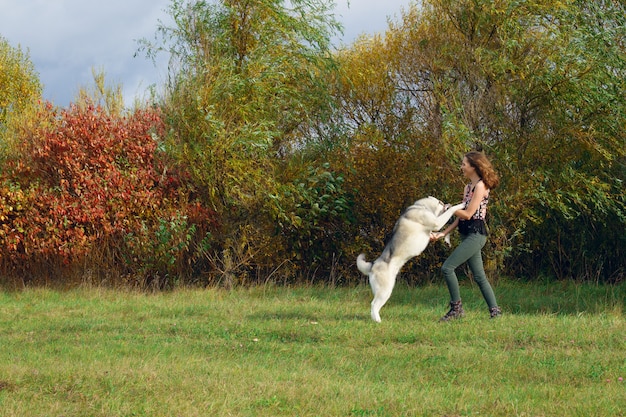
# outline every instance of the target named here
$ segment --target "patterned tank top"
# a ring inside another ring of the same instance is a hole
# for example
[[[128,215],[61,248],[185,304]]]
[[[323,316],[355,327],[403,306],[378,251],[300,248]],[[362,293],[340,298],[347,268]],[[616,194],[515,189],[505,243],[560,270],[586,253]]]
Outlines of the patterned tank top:
[[[489,199],[489,194],[490,190],[486,189],[485,195],[480,203],[478,210],[474,213],[471,219],[482,220],[484,221],[486,219],[487,211],[487,207]],[[475,186],[471,188],[471,183],[465,187],[463,202],[465,205],[465,209],[467,208],[474,194]]]

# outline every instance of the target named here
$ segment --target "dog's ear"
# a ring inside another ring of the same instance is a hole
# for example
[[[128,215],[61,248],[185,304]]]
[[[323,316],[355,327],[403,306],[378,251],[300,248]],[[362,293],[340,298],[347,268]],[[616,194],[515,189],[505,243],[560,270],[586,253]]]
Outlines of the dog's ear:
[[[429,209],[434,212],[438,209],[440,205],[443,206],[444,204],[442,201],[437,198],[433,196],[429,196],[425,199],[424,203],[428,208]]]

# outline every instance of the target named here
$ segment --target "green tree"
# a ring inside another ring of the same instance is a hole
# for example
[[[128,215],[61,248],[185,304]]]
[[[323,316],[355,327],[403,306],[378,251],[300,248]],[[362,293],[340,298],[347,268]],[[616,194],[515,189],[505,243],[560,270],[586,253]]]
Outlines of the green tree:
[[[430,0],[409,6],[398,23],[391,23],[384,40],[378,42],[376,54],[385,58],[385,75],[365,87],[358,82],[358,72],[352,74],[341,97],[348,105],[342,104],[352,119],[355,108],[363,116],[392,114],[399,117],[386,119],[403,128],[385,127],[382,143],[375,134],[365,152],[388,152],[379,143],[405,144],[419,149],[429,162],[418,171],[430,180],[448,185],[455,180],[439,175],[432,165],[444,167],[443,172],[450,174],[464,152],[472,148],[482,148],[490,154],[503,177],[502,186],[494,195],[491,243],[497,256],[488,262],[510,272],[534,274],[545,272],[559,276],[612,280],[624,276],[624,246],[625,210],[623,186],[626,145],[624,123],[626,66],[624,50],[626,28],[624,4],[615,0],[594,2],[546,0],[513,1],[469,0]],[[395,93],[383,97],[370,94],[383,78],[396,87]],[[371,178],[384,177],[385,168],[403,159],[391,156]],[[357,43],[350,53],[366,57],[372,53]],[[381,62],[374,62],[368,68],[375,69]],[[386,183],[398,182],[394,175]]]
[[[286,168],[287,156],[304,145],[308,138],[304,134],[313,119],[321,118],[331,105],[327,82],[334,65],[330,40],[339,27],[331,13],[331,2],[324,0],[258,0],[190,1],[174,0],[168,10],[174,21],[172,26],[160,25],[154,43],[143,41],[149,56],[163,51],[170,54],[170,76],[163,97],[164,110],[171,134],[165,146],[180,162],[189,167],[196,184],[209,205],[221,216],[223,228],[221,235],[215,237],[215,254],[211,256],[224,264],[220,268],[228,269],[225,264],[248,264],[233,259],[247,259],[252,252],[260,260],[259,247],[267,247],[267,235],[276,236],[276,219],[281,216],[290,219],[294,201],[283,197],[298,192],[295,180],[307,172],[307,166],[299,166],[296,172]]]
[[[558,34],[561,39],[559,50],[550,59],[551,71],[546,71],[542,79],[550,92],[544,106],[540,106],[542,127],[545,136],[533,135],[525,145],[523,157],[529,161],[522,169],[534,189],[527,194],[533,227],[528,228],[527,237],[543,255],[537,263],[560,277],[582,277],[587,279],[617,281],[626,275],[626,236],[623,232],[626,227],[626,199],[624,191],[626,176],[626,133],[624,129],[626,109],[626,7],[623,2],[613,1],[584,2],[575,0],[559,16]],[[529,258],[522,256],[522,262]]]
[[[511,241],[513,254],[510,260],[517,265],[539,265],[538,269],[525,267],[520,270],[534,273],[547,270],[560,277],[574,277],[611,279],[624,273],[624,210],[623,180],[624,176],[625,134],[623,128],[625,101],[625,72],[624,48],[626,10],[621,2],[540,1],[516,2],[452,2],[443,0],[431,3],[446,15],[450,31],[465,54],[455,54],[455,65],[447,72],[455,87],[449,97],[454,107],[447,109],[458,115],[458,122],[469,130],[472,139],[493,152],[503,172],[504,184],[497,213],[508,230],[507,235],[519,237]]]

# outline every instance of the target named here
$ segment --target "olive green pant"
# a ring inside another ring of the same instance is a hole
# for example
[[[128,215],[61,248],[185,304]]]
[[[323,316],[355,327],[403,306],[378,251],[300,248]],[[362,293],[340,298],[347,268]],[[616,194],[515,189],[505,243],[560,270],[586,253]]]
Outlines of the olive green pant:
[[[467,262],[473,274],[474,279],[479,287],[486,302],[489,308],[497,306],[496,299],[492,288],[486,277],[482,259],[481,250],[485,244],[487,237],[478,233],[471,233],[467,235],[461,235],[461,242],[444,263],[442,267],[442,271],[450,293],[451,301],[455,302],[461,300],[458,280],[455,271],[461,264]]]

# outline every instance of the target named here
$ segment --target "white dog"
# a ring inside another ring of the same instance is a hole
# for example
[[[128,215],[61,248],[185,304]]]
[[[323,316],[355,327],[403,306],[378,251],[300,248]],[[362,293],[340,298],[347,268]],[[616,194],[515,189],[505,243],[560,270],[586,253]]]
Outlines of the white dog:
[[[454,212],[465,207],[462,203],[449,208],[437,198],[428,197],[419,200],[407,208],[395,224],[392,237],[380,256],[373,262],[366,262],[364,254],[360,254],[357,259],[357,268],[364,274],[369,276],[369,281],[374,297],[371,303],[371,316],[374,321],[381,322],[379,311],[390,297],[396,281],[396,277],[403,265],[412,258],[421,254],[430,242],[430,233],[441,229],[452,216]]]

